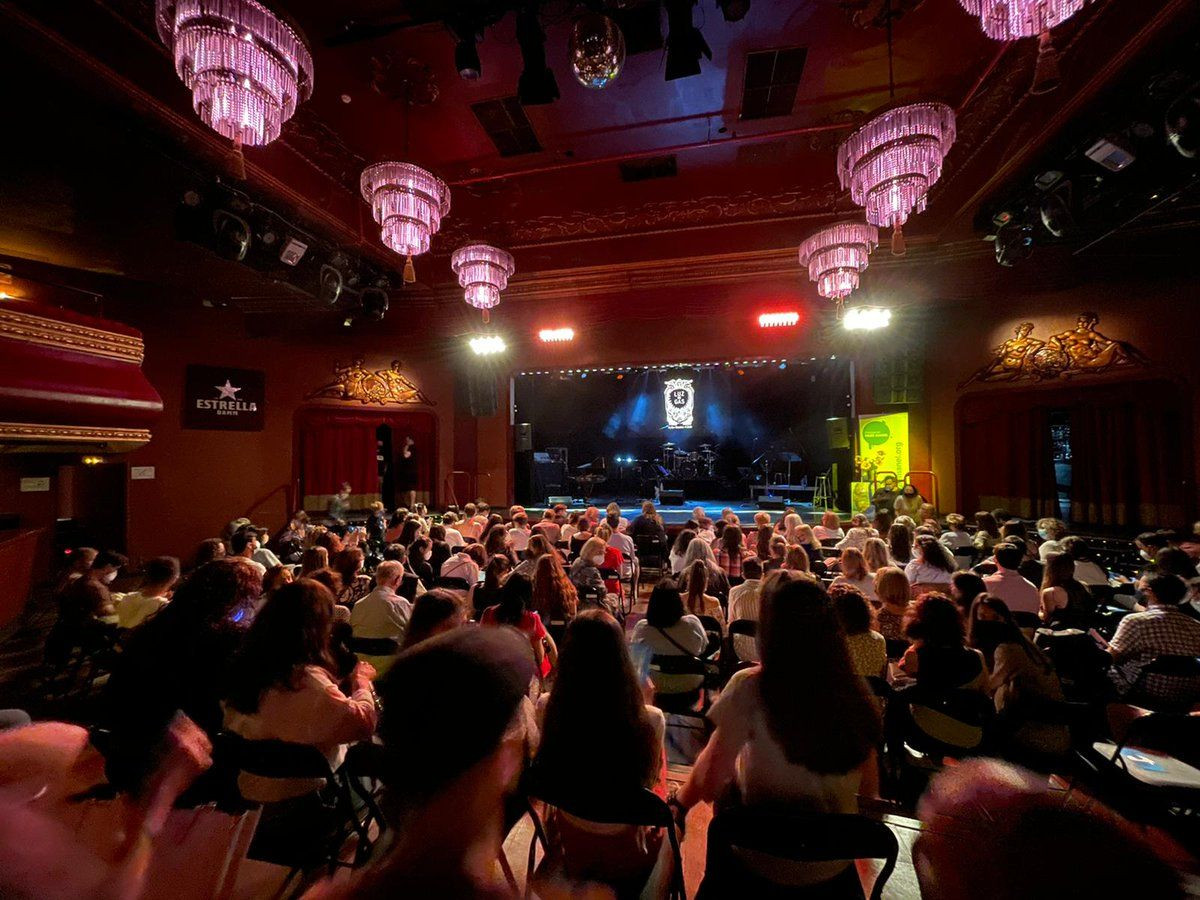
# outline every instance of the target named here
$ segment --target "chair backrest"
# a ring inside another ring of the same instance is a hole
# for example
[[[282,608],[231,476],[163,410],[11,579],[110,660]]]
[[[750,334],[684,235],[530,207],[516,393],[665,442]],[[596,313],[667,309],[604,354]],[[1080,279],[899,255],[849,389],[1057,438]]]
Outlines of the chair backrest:
[[[1133,721],[1111,757],[1113,765],[1125,765],[1120,751],[1127,746],[1134,746],[1166,753],[1194,765],[1200,764],[1200,716],[1180,713],[1154,712]]]
[[[466,579],[454,577],[438,577],[434,583],[435,587],[461,591],[468,591],[470,586]]]
[[[950,583],[914,583],[911,587],[911,597],[915,600],[922,596],[923,594],[932,592],[948,594],[950,590]]]
[[[651,656],[650,667],[651,672],[667,675],[695,675],[704,676],[708,673],[704,660],[693,656],[663,654]]]
[[[332,780],[334,775],[326,758],[316,746],[294,743],[271,739],[265,740],[250,740],[230,732],[220,732],[214,743],[214,753],[219,754],[229,763],[244,772],[262,777],[284,779],[317,778]]]
[[[900,659],[904,654],[910,645],[908,641],[901,638],[888,638],[885,640],[887,659]]]
[[[1139,673],[1139,679],[1146,675],[1153,674],[1170,676],[1182,678],[1200,678],[1200,657],[1189,655],[1160,655],[1142,667]]]
[[[722,630],[721,624],[718,619],[713,616],[707,615],[699,615],[697,618],[706,631],[720,633]]]
[[[758,623],[756,620],[744,619],[737,619],[730,623],[728,627],[728,633],[731,635],[741,635],[749,637],[757,637]]]
[[[899,851],[897,839],[886,824],[863,816],[851,814],[796,814],[773,810],[755,810],[744,806],[721,811],[712,821],[707,832],[711,859],[715,847],[719,857],[726,848],[739,848],[798,862],[823,862],[840,860],[881,859],[885,863],[876,878],[871,895],[872,900],[878,900],[895,867]],[[736,859],[731,853],[726,857]]]
[[[348,648],[355,653],[370,656],[389,656],[396,655],[399,651],[400,641],[392,637],[379,637],[375,638],[359,637],[351,637]]]

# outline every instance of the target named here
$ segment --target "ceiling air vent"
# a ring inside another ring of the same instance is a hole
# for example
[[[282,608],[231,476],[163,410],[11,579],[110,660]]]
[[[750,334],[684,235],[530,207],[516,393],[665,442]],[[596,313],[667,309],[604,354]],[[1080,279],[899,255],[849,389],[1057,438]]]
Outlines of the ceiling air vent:
[[[747,54],[740,119],[746,120],[767,118],[791,114],[802,75],[807,53],[806,47],[796,47],[773,50],[751,52]]]
[[[629,183],[662,178],[674,177],[677,173],[676,159],[674,155],[649,158],[620,163],[619,167],[622,180]]]
[[[543,150],[517,97],[513,96],[471,104],[471,108],[480,124],[503,158],[538,152]]]

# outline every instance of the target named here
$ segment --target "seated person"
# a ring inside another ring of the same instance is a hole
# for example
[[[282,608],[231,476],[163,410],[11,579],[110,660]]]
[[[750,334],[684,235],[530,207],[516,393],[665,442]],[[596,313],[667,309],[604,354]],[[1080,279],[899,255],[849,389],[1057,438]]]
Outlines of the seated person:
[[[835,611],[842,626],[853,669],[860,676],[887,677],[887,653],[886,640],[875,628],[875,610],[866,597],[859,589],[848,583],[839,584],[835,582],[828,591]]]
[[[684,605],[688,613],[697,616],[705,616],[715,619],[722,633],[725,628],[725,617],[719,599],[706,593],[708,582],[708,567],[703,561],[697,559],[688,570],[684,598]]]
[[[1080,626],[1086,629],[1090,624],[1090,618],[1095,611],[1096,604],[1086,588],[1074,578],[1075,560],[1068,554],[1059,552],[1047,557],[1040,593],[1040,618],[1045,624],[1069,627]]]
[[[536,611],[531,610],[532,590],[529,580],[520,576],[512,576],[505,581],[499,592],[496,604],[485,609],[479,620],[481,626],[510,626],[523,634],[529,642],[541,679],[547,678],[557,664],[557,650],[554,640],[549,634]]]
[[[827,510],[822,513],[821,523],[813,528],[814,536],[822,543],[828,540],[840,540],[845,536],[837,513],[831,510]]]
[[[1075,562],[1075,579],[1088,586],[1106,586],[1110,585],[1108,572],[1095,560],[1087,543],[1083,538],[1076,536],[1069,536],[1061,540],[1063,551],[1073,558]]]
[[[906,484],[899,495],[894,499],[893,508],[897,516],[908,516],[916,522],[921,522],[920,511],[925,502],[913,484]]]
[[[927,593],[911,605],[904,624],[904,635],[911,643],[900,663],[900,669],[924,691],[936,694],[959,689],[986,691],[988,674],[982,653],[966,645],[966,630],[963,616],[953,600],[943,594]]]
[[[994,574],[984,576],[983,580],[988,594],[1003,601],[1011,613],[1037,616],[1041,609],[1041,601],[1038,588],[1019,574],[1018,569],[1025,557],[1025,549],[1023,545],[1007,542],[1002,542],[995,545],[995,559],[997,570]]]
[[[646,685],[639,681],[622,629],[613,617],[600,610],[587,610],[575,618],[567,628],[558,674],[551,692],[541,695],[537,705],[540,745],[532,766],[536,781],[572,796],[611,798],[632,795],[640,789],[651,789],[665,799],[667,790],[664,742],[666,723],[663,712],[646,702]],[[544,869],[560,870],[568,880],[603,882],[627,893],[639,893],[666,844],[661,830],[589,822],[552,808],[544,819],[551,845]],[[607,763],[590,769],[587,779],[578,779],[580,759],[603,759]]]
[[[339,688],[335,665],[330,652],[334,598],[324,586],[310,579],[301,579],[276,591],[256,616],[235,664],[225,711],[225,728],[250,740],[274,739],[317,747],[335,770],[342,765],[348,744],[372,737],[378,716],[371,681],[375,673],[368,663],[359,663],[351,676],[348,696]],[[246,800],[268,803],[290,799],[317,791],[325,785],[324,780],[268,778],[243,772],[237,782]]]
[[[510,575],[513,567],[509,557],[503,554],[497,554],[490,559],[482,573],[482,580],[472,583],[467,599],[467,611],[477,621],[484,610],[498,602],[501,588]]]
[[[567,576],[560,557],[557,552],[551,552],[538,559],[532,581],[532,608],[539,613],[545,625],[565,624],[575,617],[578,607],[578,597],[576,589]]]
[[[940,535],[939,539],[942,544],[953,553],[954,551],[973,547],[973,538],[967,530],[965,517],[957,513],[952,513],[946,516],[947,530]]]
[[[1041,562],[1045,563],[1051,555],[1055,555],[1063,552],[1062,541],[1068,531],[1064,522],[1056,518],[1040,518],[1036,523],[1036,530],[1041,542],[1038,548],[1038,556]]]
[[[507,531],[511,549],[518,554],[524,553],[527,548],[531,533],[529,527],[528,518],[525,512],[521,511],[514,515],[511,521],[511,528]]]
[[[742,578],[742,566],[744,559],[754,554],[744,546],[744,539],[740,527],[733,525],[728,525],[724,530],[715,548],[715,555],[717,564],[729,578]]]
[[[701,656],[708,644],[708,636],[699,619],[694,615],[686,613],[679,589],[671,579],[663,579],[653,589],[649,598],[645,617],[634,625],[631,643],[645,646],[652,656]],[[655,673],[651,676],[657,690],[663,693],[686,693],[700,689],[704,679],[700,674]]]
[[[628,528],[629,535],[636,540],[640,537],[654,537],[659,539],[664,547],[667,546],[667,535],[665,526],[653,503],[646,500],[642,505],[642,514],[635,518]]]
[[[841,574],[834,578],[831,586],[848,585],[861,592],[867,599],[872,601],[876,600],[875,583],[875,575],[868,572],[863,553],[858,549],[851,547],[847,547],[841,553],[839,566]]]
[[[845,535],[833,548],[839,552],[847,547],[853,547],[862,550],[867,540],[879,536],[875,529],[870,527],[865,515],[856,515],[851,518],[850,526],[846,531]]]
[[[759,618],[760,599],[763,586],[763,566],[759,559],[752,557],[743,562],[744,581],[730,590],[728,605],[729,623],[741,620],[757,622]],[[758,661],[756,638],[751,636],[735,634],[732,639],[735,653],[739,660]]]
[[[591,537],[586,541],[577,557],[570,567],[569,577],[578,592],[581,603],[588,606],[600,606],[606,608],[610,605],[606,599],[609,592],[603,575],[600,570],[604,565],[608,549],[607,543],[599,537]]]
[[[856,813],[858,795],[874,796],[878,787],[875,749],[881,734],[879,713],[862,680],[855,674],[842,633],[822,586],[804,579],[785,582],[762,596],[759,642],[762,664],[735,673],[708,715],[716,727],[687,781],[670,801],[681,823],[685,811],[700,802],[791,810],[801,813]],[[711,887],[714,896],[757,896],[754,884],[745,876],[744,869],[796,887],[839,881],[860,891],[856,870],[850,862],[792,863],[710,845],[702,895]],[[817,677],[820,672],[821,690],[797,689]]]
[[[161,610],[170,600],[172,589],[179,578],[180,570],[179,560],[174,557],[156,557],[147,562],[143,570],[143,584],[138,590],[124,595],[117,606],[118,626],[125,629],[134,628]]]
[[[85,575],[68,581],[57,597],[58,609],[58,619],[47,645],[60,634],[74,641],[81,632],[102,621],[115,621],[115,602],[109,588],[127,562],[126,556],[109,551],[97,553]]]
[[[453,630],[465,624],[468,620],[466,607],[460,595],[455,591],[436,588],[419,596],[413,604],[411,614],[401,647],[403,651],[439,634]]]
[[[524,558],[514,569],[515,574],[532,579],[539,557],[549,553],[557,553],[552,543],[543,534],[535,533],[529,539]]]
[[[1200,700],[1200,679],[1154,673],[1142,674],[1142,668],[1160,656],[1200,656],[1200,622],[1186,614],[1180,606],[1187,594],[1187,585],[1176,575],[1155,574],[1141,577],[1138,584],[1148,608],[1143,612],[1132,613],[1122,618],[1111,641],[1106,646],[1114,664],[1110,674],[1119,696],[1155,709],[1186,711]]]
[[[389,560],[380,563],[375,572],[376,587],[355,604],[350,614],[350,624],[354,638],[391,638],[402,642],[412,614],[412,604],[396,592],[404,578],[404,566],[400,561]],[[393,661],[393,655],[365,657],[380,674],[384,674]]]
[[[916,538],[914,558],[905,565],[905,573],[911,585],[944,585],[948,587],[956,570],[956,566],[950,553],[934,536],[921,535]]]
[[[532,532],[543,536],[552,546],[556,545],[560,538],[561,529],[556,520],[555,511],[549,508],[544,510],[543,515],[541,520],[532,526]]]

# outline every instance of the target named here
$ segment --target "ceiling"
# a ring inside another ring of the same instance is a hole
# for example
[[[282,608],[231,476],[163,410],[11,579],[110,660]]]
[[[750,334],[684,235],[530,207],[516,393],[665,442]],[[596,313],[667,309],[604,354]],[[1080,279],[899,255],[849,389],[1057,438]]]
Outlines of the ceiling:
[[[349,19],[397,21],[440,4],[369,0],[277,0],[305,31],[314,51],[315,90],[273,146],[247,150],[247,191],[327,238],[398,272],[401,262],[382,248],[356,185],[363,164],[386,158],[405,158],[431,168],[452,185],[453,206],[428,258],[418,259],[418,295],[448,299],[454,288],[446,257],[466,238],[485,238],[514,252],[518,269],[512,293],[535,296],[539,284],[568,281],[579,267],[606,273],[665,264],[675,272],[697,257],[729,278],[765,265],[774,275],[792,271],[792,249],[807,233],[855,210],[835,181],[834,162],[838,142],[867,114],[889,101],[887,32],[871,19],[884,0],[756,0],[742,22],[726,23],[712,0],[701,0],[693,16],[714,54],[698,76],[666,82],[661,49],[630,55],[618,79],[601,92],[578,85],[567,62],[567,43],[579,4],[560,0],[542,3],[547,57],[562,96],[553,104],[524,107],[541,151],[502,157],[471,109],[472,104],[513,96],[522,65],[512,14],[482,32],[482,77],[465,82],[454,67],[455,36],[442,24],[416,24],[356,43],[330,47]],[[1037,97],[1028,94],[1037,42],[993,43],[955,0],[893,0],[895,100],[940,99],[957,109],[959,136],[926,212],[904,228],[916,260],[941,253],[962,257],[963,245],[980,239],[973,220],[1132,64],[1181,26],[1195,27],[1195,8],[1187,1],[1098,0],[1055,32],[1065,82],[1055,94]],[[153,167],[121,173],[120,191],[129,199],[89,223],[97,233],[26,248],[0,238],[0,251],[72,266],[185,283],[197,248],[178,256],[163,236],[170,209],[187,179],[224,168],[228,154],[222,140],[197,121],[153,28],[153,0],[95,0],[53,5],[27,0],[0,7],[0,32],[56,75],[46,89],[59,111],[66,98],[85,103],[96,122],[89,135],[111,147],[131,141],[133,149],[100,153],[117,170],[151,145],[153,157],[170,159],[169,174],[152,178]],[[806,59],[791,114],[750,120],[740,118],[747,52],[805,47]],[[112,235],[131,229],[115,212],[139,208],[161,253],[116,252]],[[632,182],[622,181],[620,165],[673,155],[674,176]],[[218,283],[231,294],[255,290],[224,263]],[[97,210],[116,192],[91,186]],[[26,105],[41,102],[36,90],[23,92]],[[490,5],[460,1],[445,8]]]

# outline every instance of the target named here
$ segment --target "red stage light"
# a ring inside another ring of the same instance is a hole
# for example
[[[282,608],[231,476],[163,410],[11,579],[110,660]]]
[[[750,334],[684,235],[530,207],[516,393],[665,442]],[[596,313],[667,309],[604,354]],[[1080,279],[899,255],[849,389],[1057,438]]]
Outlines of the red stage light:
[[[758,316],[758,322],[759,326],[764,328],[777,327],[786,327],[795,326],[799,321],[799,313],[795,311],[787,311],[785,312],[779,312],[763,313]]]
[[[569,327],[560,327],[562,328],[543,329],[538,332],[539,339],[543,342],[569,342],[574,339],[575,333],[573,329]]]

